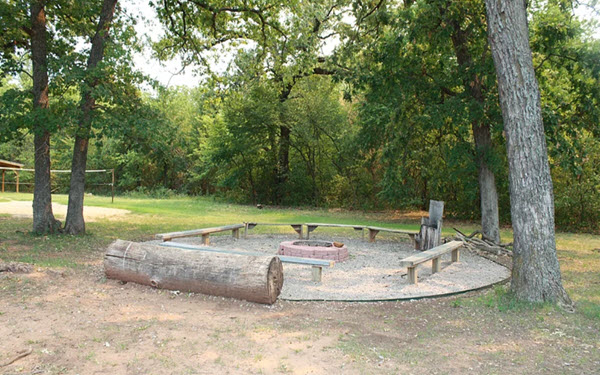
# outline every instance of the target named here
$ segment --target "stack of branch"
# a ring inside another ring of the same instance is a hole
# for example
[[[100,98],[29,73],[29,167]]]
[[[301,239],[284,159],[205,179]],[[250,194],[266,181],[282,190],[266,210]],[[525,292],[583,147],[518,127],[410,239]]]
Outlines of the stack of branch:
[[[457,232],[454,240],[462,241],[465,247],[474,251],[481,251],[497,255],[503,255],[512,256],[512,251],[508,248],[512,247],[512,243],[501,244],[494,241],[486,236],[480,231],[475,231],[468,236],[456,228],[452,228]]]

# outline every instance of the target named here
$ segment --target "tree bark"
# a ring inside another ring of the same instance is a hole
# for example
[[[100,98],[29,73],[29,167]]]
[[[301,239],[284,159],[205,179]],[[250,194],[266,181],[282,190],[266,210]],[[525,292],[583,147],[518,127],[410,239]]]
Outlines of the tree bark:
[[[478,177],[480,196],[481,222],[483,235],[499,244],[500,242],[498,197],[494,174],[487,162],[487,156],[492,150],[492,142],[490,124],[485,124],[479,119],[473,118],[471,122],[476,154],[475,156],[478,167]],[[463,87],[482,108],[485,102],[483,85],[477,73],[473,71],[473,60],[468,48],[468,34],[462,30],[458,21],[454,18],[451,22],[453,32],[451,37],[455,54],[463,75]]]
[[[78,126],[73,152],[69,196],[66,221],[64,231],[70,234],[85,234],[85,223],[83,212],[85,189],[85,174],[87,163],[87,157],[93,110],[95,105],[95,99],[92,92],[99,82],[99,78],[94,78],[89,82],[81,85],[82,98],[80,105],[81,115]],[[92,46],[87,64],[87,73],[92,72],[103,59],[105,45],[114,14],[116,5],[118,0],[104,0],[96,32],[92,39]]]
[[[148,285],[158,288],[200,293],[242,299],[258,303],[273,304],[279,295],[283,285],[283,271],[282,264],[278,257],[271,255],[260,256],[201,252],[201,251],[177,249],[148,244],[118,240],[109,246],[104,259],[105,273],[108,278]]]
[[[504,120],[509,166],[509,178],[512,222],[514,233],[514,250],[511,288],[518,299],[534,302],[546,301],[572,304],[562,285],[559,263],[557,258],[555,241],[553,188],[551,178],[541,110],[540,94],[534,70],[528,36],[526,0],[503,1],[499,0],[486,0],[489,39],[498,78],[499,97]]]
[[[33,233],[55,233],[59,228],[61,223],[54,218],[51,200],[51,179],[50,172],[51,168],[50,153],[50,133],[46,126],[45,119],[49,105],[47,59],[47,39],[45,5],[45,1],[33,1],[31,5],[31,47],[33,75],[33,111],[37,112],[35,121],[33,125],[34,139],[34,170],[33,227]]]

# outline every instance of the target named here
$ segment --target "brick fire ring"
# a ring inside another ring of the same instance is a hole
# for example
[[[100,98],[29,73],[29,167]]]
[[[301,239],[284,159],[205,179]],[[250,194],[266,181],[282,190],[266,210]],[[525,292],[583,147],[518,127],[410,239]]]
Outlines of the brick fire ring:
[[[281,255],[309,258],[332,260],[339,262],[343,262],[349,258],[349,253],[346,245],[339,247],[334,246],[333,242],[325,241],[303,240],[299,240],[295,241],[289,241],[281,242],[279,246],[278,254]]]

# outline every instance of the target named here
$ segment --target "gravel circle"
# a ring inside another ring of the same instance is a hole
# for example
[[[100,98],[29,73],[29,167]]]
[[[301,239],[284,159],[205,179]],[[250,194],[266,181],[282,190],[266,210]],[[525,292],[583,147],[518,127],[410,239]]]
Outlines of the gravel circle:
[[[510,271],[505,267],[461,248],[459,263],[450,263],[450,253],[442,256],[442,272],[431,274],[431,262],[426,262],[418,267],[419,284],[413,285],[408,283],[406,268],[399,265],[400,260],[416,253],[408,239],[379,239],[374,243],[352,238],[312,234],[311,239],[334,241],[345,243],[349,249],[350,257],[347,261],[335,263],[334,268],[323,268],[322,283],[312,282],[311,266],[284,263],[284,285],[279,299],[291,300],[363,301],[422,298],[467,291],[484,287],[506,280],[510,275]],[[292,240],[292,235],[249,235],[247,239],[238,239],[223,235],[210,236],[211,248],[244,250],[275,255],[280,242]],[[201,245],[201,239],[196,237],[178,239],[172,242]]]

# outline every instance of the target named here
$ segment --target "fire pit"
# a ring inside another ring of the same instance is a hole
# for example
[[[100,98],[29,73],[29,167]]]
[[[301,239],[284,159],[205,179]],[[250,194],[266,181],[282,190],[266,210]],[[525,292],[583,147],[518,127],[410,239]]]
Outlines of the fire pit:
[[[278,254],[283,255],[310,258],[332,260],[340,262],[347,260],[349,256],[347,247],[343,244],[326,241],[302,240],[298,241],[288,241],[280,243],[279,247]]]

